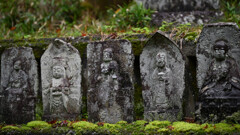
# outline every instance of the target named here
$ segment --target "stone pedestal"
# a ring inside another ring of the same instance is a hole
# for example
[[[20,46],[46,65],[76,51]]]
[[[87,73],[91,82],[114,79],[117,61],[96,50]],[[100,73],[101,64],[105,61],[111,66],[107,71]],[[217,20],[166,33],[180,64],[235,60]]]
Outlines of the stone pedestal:
[[[41,72],[42,88],[43,110],[44,112],[43,119],[49,120],[74,120],[80,116],[81,106],[82,101],[81,86],[81,59],[78,50],[69,44],[59,39],[55,39],[55,41],[49,45],[48,49],[46,50],[41,58]]]
[[[2,113],[2,120],[0,121],[4,121],[7,123],[18,123],[18,124],[22,123],[26,123],[35,119],[35,104],[38,88],[38,80],[37,63],[34,56],[31,48],[27,47],[16,47],[18,48],[13,47],[13,48],[6,49],[3,53],[1,57],[1,92],[0,98],[1,102],[0,106]]]
[[[144,101],[144,119],[149,120],[167,120],[174,121],[182,117],[182,98],[185,87],[184,77],[185,67],[185,62],[182,55],[180,51],[174,42],[167,37],[162,32],[158,31],[152,36],[146,44],[140,57],[140,69],[142,81],[142,93]]]
[[[133,105],[134,101],[133,74],[133,68],[134,56],[132,51],[132,47],[130,42],[126,40],[112,40],[108,41],[98,42],[93,42],[87,45],[87,57],[88,79],[88,91],[87,95],[88,97],[88,117],[89,121],[95,122],[99,121],[100,122],[115,123],[119,121],[124,120],[129,122],[133,122]]]

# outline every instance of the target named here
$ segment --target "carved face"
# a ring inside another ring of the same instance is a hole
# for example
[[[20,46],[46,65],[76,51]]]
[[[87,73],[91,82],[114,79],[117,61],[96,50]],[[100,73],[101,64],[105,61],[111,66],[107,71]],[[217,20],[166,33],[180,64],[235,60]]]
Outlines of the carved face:
[[[163,68],[161,67],[165,67],[166,63],[166,54],[164,53],[160,53],[162,52],[158,53],[156,57],[156,62],[158,63],[156,63],[158,67]]]
[[[112,52],[112,49],[110,48],[106,48],[103,52],[103,61],[107,62],[112,60],[112,54],[113,56]]]
[[[64,77],[65,73],[65,68],[61,66],[54,66],[53,69],[53,77],[57,79],[62,78]]]
[[[14,63],[14,69],[17,70],[21,69],[21,62],[22,61],[18,60]]]
[[[226,53],[225,48],[220,47],[216,47],[215,49],[214,47],[214,57],[218,60],[224,60],[226,55],[225,56]]]

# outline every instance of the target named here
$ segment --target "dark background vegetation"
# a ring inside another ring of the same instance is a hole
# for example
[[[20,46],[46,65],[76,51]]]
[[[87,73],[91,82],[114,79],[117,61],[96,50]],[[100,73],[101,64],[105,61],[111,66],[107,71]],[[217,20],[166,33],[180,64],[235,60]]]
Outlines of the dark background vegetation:
[[[0,39],[18,38],[16,39],[29,38],[56,37],[63,36],[82,36],[94,34],[109,33],[115,32],[124,33],[130,30],[130,32],[138,32],[145,33],[157,31],[159,28],[150,28],[149,22],[150,22],[153,11],[145,9],[142,6],[138,5],[131,0],[57,0],[0,0]],[[219,21],[233,21],[239,24],[240,16],[240,0],[221,0],[221,10],[224,11],[225,16]]]

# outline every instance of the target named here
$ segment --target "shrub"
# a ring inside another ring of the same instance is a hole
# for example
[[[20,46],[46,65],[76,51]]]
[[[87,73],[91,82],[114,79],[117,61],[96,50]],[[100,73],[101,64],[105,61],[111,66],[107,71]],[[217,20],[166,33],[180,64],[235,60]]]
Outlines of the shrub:
[[[115,26],[116,28],[125,29],[130,26],[135,27],[141,27],[148,26],[150,22],[151,18],[150,18],[153,11],[149,9],[145,9],[141,4],[138,4],[134,3],[133,5],[120,7],[117,11],[109,10],[108,11],[109,15],[111,18],[111,25]]]

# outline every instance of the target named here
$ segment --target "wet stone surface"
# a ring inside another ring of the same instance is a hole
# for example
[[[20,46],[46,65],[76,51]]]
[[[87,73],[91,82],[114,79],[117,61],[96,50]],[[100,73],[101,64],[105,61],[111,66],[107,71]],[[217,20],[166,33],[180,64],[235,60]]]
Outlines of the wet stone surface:
[[[93,42],[88,44],[87,49],[87,54],[88,86],[88,94],[87,92],[88,100],[88,117],[89,121],[95,122],[99,121],[102,122],[115,123],[121,120],[124,120],[129,122],[133,122],[133,98],[134,94],[133,81],[133,68],[134,56],[132,51],[132,47],[130,42],[126,40],[108,40],[110,41],[97,42]]]
[[[2,54],[1,59],[1,89],[0,93],[1,101],[0,107],[2,112],[2,117],[1,121],[5,121],[7,123],[25,123],[34,120],[35,116],[35,103],[37,95],[38,87],[38,82],[37,63],[34,56],[31,48],[27,47],[14,47],[5,50]]]
[[[219,121],[223,119],[228,115],[230,115],[240,109],[240,71],[240,43],[239,41],[240,37],[240,33],[239,29],[236,24],[230,23],[218,23],[206,25],[203,29],[197,44],[197,62],[198,60],[197,74],[199,93],[199,101],[197,105],[197,116],[199,119],[206,120],[213,114],[215,120]]]
[[[81,59],[78,50],[69,44],[59,39],[55,39],[49,46],[41,58],[41,70],[42,90],[43,108],[44,114],[43,119],[52,120],[75,120],[80,114],[82,98],[81,89]]]
[[[177,47],[175,43],[168,38],[163,33],[159,31],[154,34],[149,40],[145,46],[142,53],[140,57],[140,69],[142,81],[142,87],[143,91],[142,93],[144,101],[144,119],[149,120],[168,120],[172,121],[177,120],[178,116],[180,119],[182,116],[182,98],[185,87],[184,80],[185,60],[184,62],[183,57],[180,51]]]

